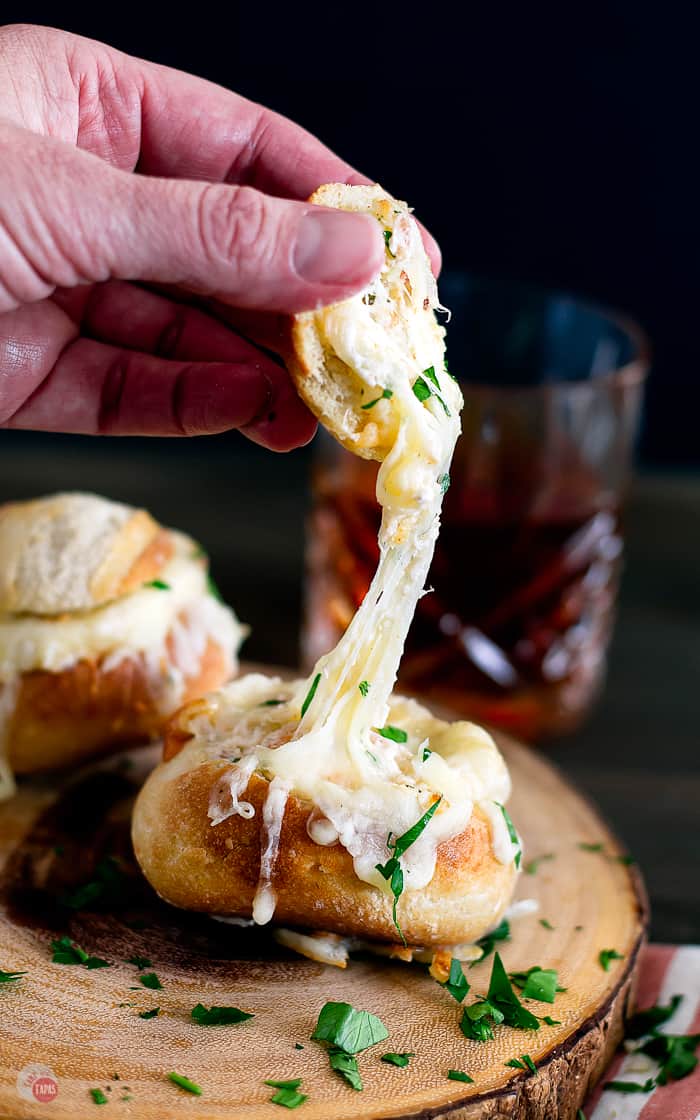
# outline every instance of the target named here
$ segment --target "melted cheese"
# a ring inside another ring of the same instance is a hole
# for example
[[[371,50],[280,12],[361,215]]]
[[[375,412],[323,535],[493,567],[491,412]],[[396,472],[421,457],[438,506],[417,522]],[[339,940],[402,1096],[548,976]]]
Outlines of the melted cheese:
[[[422,595],[439,528],[444,483],[460,428],[461,392],[445,369],[443,332],[436,322],[437,293],[418,228],[402,203],[388,223],[393,225],[382,279],[362,295],[316,313],[316,326],[325,344],[350,368],[363,387],[365,401],[381,397],[372,416],[395,433],[392,445],[378,472],[377,498],[382,508],[379,567],[363,602],[335,649],[320,659],[309,679],[289,686],[252,676],[230,686],[216,703],[216,712],[200,713],[189,726],[218,755],[240,752],[246,769],[252,756],[257,769],[271,779],[270,796],[275,802],[275,830],[284,806],[276,791],[278,783],[315,806],[307,831],[320,844],[341,843],[352,857],[357,877],[386,892],[390,888],[375,866],[388,858],[387,838],[410,829],[439,795],[443,801],[426,828],[401,858],[405,890],[422,889],[434,875],[437,847],[465,830],[476,804],[483,807],[491,824],[494,854],[504,863],[513,861],[513,845],[492,812],[494,801],[506,801],[510,788],[506,767],[488,733],[465,722],[447,725],[413,702],[391,697],[401,655],[418,598]],[[273,840],[267,818],[260,884],[253,917],[263,922],[272,917],[269,854]],[[396,743],[378,733],[389,721],[407,732],[407,743]],[[237,809],[215,804],[212,821],[221,820]],[[357,438],[358,446],[367,439],[370,422]],[[285,703],[266,708],[267,699],[283,699]],[[387,204],[379,202],[377,216],[384,218]],[[423,399],[416,393],[414,387],[422,377]],[[300,714],[313,683],[313,699]]]
[[[115,668],[125,659],[140,657],[144,660],[154,700],[165,716],[176,709],[181,701],[186,678],[196,675],[209,639],[214,640],[228,657],[231,671],[235,668],[235,655],[247,631],[229,608],[215,599],[209,592],[206,567],[197,556],[194,542],[183,534],[172,532],[174,554],[159,576],[167,590],[147,585],[100,608],[58,616],[0,614],[0,801],[10,796],[15,790],[7,755],[6,735],[13,713],[19,679],[23,673],[39,670],[57,673],[70,668],[82,659],[102,659],[102,668],[107,672]]]

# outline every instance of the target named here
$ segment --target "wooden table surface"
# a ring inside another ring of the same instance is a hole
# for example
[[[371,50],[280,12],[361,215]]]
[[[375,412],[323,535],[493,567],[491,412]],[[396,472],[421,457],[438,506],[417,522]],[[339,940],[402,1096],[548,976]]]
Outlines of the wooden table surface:
[[[700,941],[700,846],[698,834],[700,787],[700,476],[653,474],[637,479],[627,514],[627,562],[606,690],[590,720],[577,734],[549,748],[559,765],[582,789],[590,793],[643,869],[652,901],[652,939],[677,942]],[[304,516],[308,500],[309,451],[279,457],[250,446],[236,435],[196,440],[107,440],[0,432],[0,500],[29,497],[59,489],[87,489],[149,508],[160,520],[191,532],[211,553],[214,575],[224,594],[254,630],[245,648],[248,659],[295,664],[301,600]]]

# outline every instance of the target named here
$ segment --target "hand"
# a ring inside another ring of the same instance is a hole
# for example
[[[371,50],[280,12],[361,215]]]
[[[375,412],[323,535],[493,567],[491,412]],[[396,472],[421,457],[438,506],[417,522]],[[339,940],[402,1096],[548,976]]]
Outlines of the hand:
[[[204,80],[127,56],[100,43],[45,28],[10,26],[0,33],[0,426],[83,433],[189,435],[239,428],[255,441],[281,451],[308,442],[316,428],[283,367],[224,322],[241,314],[259,322],[261,313],[290,313],[349,297],[370,282],[382,266],[384,246],[377,224],[369,217],[311,206],[303,200],[323,181],[368,182],[312,136],[285,118]],[[438,250],[425,236],[437,268]]]

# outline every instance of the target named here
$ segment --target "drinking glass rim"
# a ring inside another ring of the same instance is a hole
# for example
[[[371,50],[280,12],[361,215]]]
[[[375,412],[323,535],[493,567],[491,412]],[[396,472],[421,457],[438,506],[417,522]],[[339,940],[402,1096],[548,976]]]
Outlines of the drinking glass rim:
[[[571,379],[557,378],[527,385],[504,385],[458,378],[461,389],[470,393],[505,396],[545,394],[554,391],[564,389],[581,392],[618,383],[627,388],[643,384],[648,376],[651,363],[651,345],[647,334],[637,321],[624,313],[609,309],[593,301],[586,301],[574,295],[552,289],[550,295],[574,299],[582,306],[594,311],[626,333],[635,348],[635,353],[628,362],[605,373],[592,377]]]

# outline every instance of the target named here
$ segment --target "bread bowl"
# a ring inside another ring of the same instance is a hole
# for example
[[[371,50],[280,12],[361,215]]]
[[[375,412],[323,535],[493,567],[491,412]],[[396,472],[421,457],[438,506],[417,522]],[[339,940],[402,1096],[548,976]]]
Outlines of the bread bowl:
[[[172,712],[191,697],[225,682],[231,676],[243,631],[232,612],[209,592],[206,554],[189,536],[161,527],[148,513],[91,494],[68,493],[0,506],[0,700],[4,793],[11,793],[11,776],[70,765],[119,745],[156,737]]]

